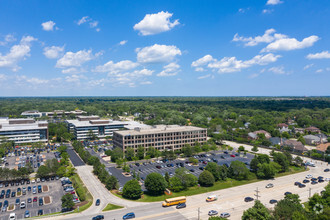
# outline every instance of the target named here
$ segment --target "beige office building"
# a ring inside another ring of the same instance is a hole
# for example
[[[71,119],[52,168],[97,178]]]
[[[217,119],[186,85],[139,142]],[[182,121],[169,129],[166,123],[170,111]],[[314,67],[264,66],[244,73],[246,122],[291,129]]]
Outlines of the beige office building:
[[[157,125],[150,128],[138,128],[131,130],[114,131],[113,135],[113,139],[114,147],[120,147],[124,151],[129,147],[130,147],[136,150],[139,146],[143,146],[146,150],[150,147],[154,147],[160,151],[169,150],[175,150],[182,149],[186,143],[193,146],[196,142],[203,143],[207,141],[207,129],[191,126],[165,125]]]

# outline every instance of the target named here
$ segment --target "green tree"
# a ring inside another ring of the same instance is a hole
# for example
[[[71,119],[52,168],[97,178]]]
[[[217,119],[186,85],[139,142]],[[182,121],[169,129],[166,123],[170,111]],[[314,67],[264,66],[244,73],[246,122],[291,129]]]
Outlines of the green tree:
[[[162,175],[158,173],[152,173],[148,174],[145,180],[145,186],[148,191],[151,195],[159,195],[163,194],[167,186],[167,183]]]
[[[51,173],[51,169],[48,167],[44,165],[42,165],[38,168],[37,173],[37,177],[42,178],[48,177]]]
[[[143,159],[144,159],[145,151],[144,152],[144,147],[140,146],[139,146],[137,150],[137,155],[136,155],[140,160]]]
[[[238,149],[238,153],[239,152],[245,151],[245,150],[244,146],[240,146]]]
[[[128,161],[132,161],[133,159],[131,158],[133,158],[135,153],[133,148],[129,147],[126,149],[125,156],[125,157]]]
[[[232,161],[230,166],[229,169],[229,173],[232,178],[239,180],[248,179],[248,177],[250,173],[249,169],[247,168],[243,162],[239,161]]]
[[[254,206],[243,212],[242,220],[269,220],[273,219],[272,215],[271,215],[269,210],[258,200],[255,200]]]
[[[206,170],[204,170],[199,176],[199,177],[198,181],[201,186],[207,186],[205,187],[213,186],[215,181],[214,177],[211,172],[210,172]]]
[[[111,153],[111,160],[112,162],[116,162],[118,158],[119,159],[122,159],[123,157],[123,150],[121,148],[117,147],[113,149]]]
[[[298,156],[296,157],[295,157],[293,161],[294,161],[294,162],[297,166],[301,166],[303,162],[302,158]]]
[[[214,162],[210,162],[206,165],[205,170],[206,170],[210,172],[213,176],[215,180],[216,181],[220,180],[220,171],[221,173],[219,166],[219,165]]]
[[[259,156],[257,157],[259,162],[262,164],[265,163],[269,163],[270,161],[270,159],[268,155],[264,154],[259,154],[261,155],[257,155]]]
[[[250,163],[250,168],[253,172],[257,172],[259,168],[259,167],[261,164],[256,156],[254,156],[256,157],[252,159]]]
[[[255,144],[251,150],[254,152],[257,152],[258,150],[258,148]]]
[[[267,179],[274,178],[276,173],[278,172],[281,167],[276,163],[274,162],[270,162],[272,163],[265,163],[261,164],[257,172],[257,174],[258,178]]]
[[[198,160],[198,159],[191,157],[189,158],[189,162],[195,165],[197,165],[199,161]]]
[[[288,170],[289,168],[289,162],[286,156],[282,153],[274,153],[273,156],[273,161],[277,163],[281,166],[281,171],[284,172]]]
[[[191,157],[192,156],[194,152],[193,153],[193,148],[188,144],[186,144],[183,148],[183,153],[185,157]]]
[[[62,208],[65,208],[72,209],[75,204],[73,201],[73,195],[71,194],[65,194],[67,195],[63,195],[61,199],[62,203]]]
[[[143,193],[141,187],[139,183],[136,179],[132,179],[127,182],[126,183],[123,188],[123,197],[130,199],[139,199]]]
[[[306,145],[306,142],[304,138],[302,137],[304,136],[300,136],[297,140],[299,141],[304,145]]]
[[[210,146],[207,144],[203,144],[202,147],[202,151],[204,152],[208,152],[210,150]]]
[[[170,176],[168,172],[165,173],[165,177],[164,177],[166,182],[168,183],[166,184],[169,184],[170,178]]]
[[[170,177],[170,181],[169,186],[172,191],[177,192],[184,190],[185,188],[182,183],[181,179],[179,177],[175,176],[171,178]]]
[[[105,182],[106,187],[108,190],[117,189],[118,189],[118,182],[117,178],[111,175],[108,177],[107,178]]]
[[[274,215],[275,219],[292,219],[292,216],[295,211],[296,213],[296,211],[304,214],[305,212],[300,202],[299,196],[296,194],[288,194],[290,195],[286,195],[284,199],[279,201],[274,208]]]

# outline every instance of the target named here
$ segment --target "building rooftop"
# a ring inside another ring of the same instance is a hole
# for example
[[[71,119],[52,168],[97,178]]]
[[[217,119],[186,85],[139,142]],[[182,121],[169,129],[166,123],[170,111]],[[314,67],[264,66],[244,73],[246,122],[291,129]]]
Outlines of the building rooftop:
[[[191,126],[170,125],[169,125],[156,125],[154,126],[142,128],[134,128],[134,130],[126,130],[118,131],[114,132],[124,136],[131,135],[136,135],[156,133],[174,132],[191,131],[195,131],[204,130],[204,128],[197,127]]]
[[[45,121],[36,121],[32,118],[13,119],[4,118],[0,118],[0,131],[7,131],[22,130],[26,130],[39,129],[47,126],[49,122]]]

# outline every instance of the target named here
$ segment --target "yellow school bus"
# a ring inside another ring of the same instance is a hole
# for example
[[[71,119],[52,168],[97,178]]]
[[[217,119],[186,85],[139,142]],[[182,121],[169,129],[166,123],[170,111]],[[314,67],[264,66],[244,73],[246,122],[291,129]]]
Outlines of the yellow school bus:
[[[186,203],[186,197],[185,196],[179,197],[167,199],[166,198],[162,205],[164,207],[166,207],[179,204]]]

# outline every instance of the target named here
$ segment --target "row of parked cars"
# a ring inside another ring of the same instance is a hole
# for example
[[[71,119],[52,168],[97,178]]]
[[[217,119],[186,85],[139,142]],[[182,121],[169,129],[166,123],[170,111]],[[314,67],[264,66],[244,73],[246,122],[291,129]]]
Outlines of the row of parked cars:
[[[76,194],[75,190],[72,184],[72,183],[68,177],[63,177],[60,179],[63,187],[63,191],[64,190],[66,194],[72,194],[73,196],[73,202],[75,203],[79,203],[80,201],[77,195]],[[71,210],[67,209],[62,209],[62,212],[72,211]]]

